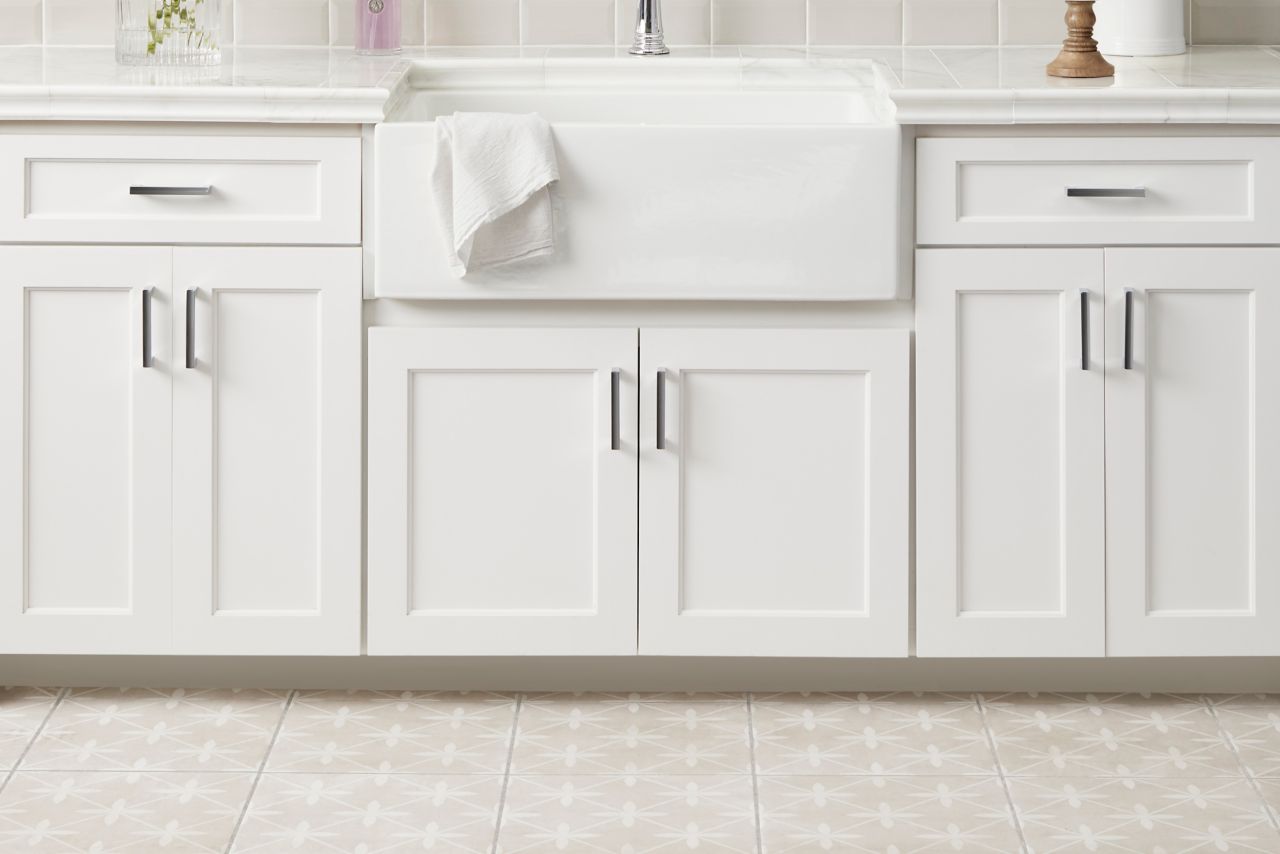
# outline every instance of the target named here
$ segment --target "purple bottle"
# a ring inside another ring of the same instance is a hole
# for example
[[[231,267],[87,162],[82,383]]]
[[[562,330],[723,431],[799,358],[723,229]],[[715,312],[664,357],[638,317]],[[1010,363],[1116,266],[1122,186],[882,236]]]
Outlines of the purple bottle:
[[[355,0],[355,47],[357,52],[363,54],[389,54],[398,53],[401,48],[401,0]]]

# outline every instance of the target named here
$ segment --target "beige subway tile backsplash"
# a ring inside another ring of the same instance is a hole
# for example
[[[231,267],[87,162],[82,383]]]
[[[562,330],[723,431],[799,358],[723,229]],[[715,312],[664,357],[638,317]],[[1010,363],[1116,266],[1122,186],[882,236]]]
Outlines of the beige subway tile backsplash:
[[[712,29],[714,44],[760,44],[791,45],[806,44],[806,0],[713,0]]]
[[[505,45],[518,44],[520,39],[520,0],[425,0],[425,23],[426,45]]]
[[[999,0],[907,0],[904,18],[904,42],[909,45],[988,45],[998,43],[998,12]]]
[[[1063,0],[661,0],[668,43],[677,46],[760,44],[789,45],[934,45],[1055,44],[1065,36]],[[554,45],[630,45],[637,0],[402,0],[403,44],[455,46]],[[223,0],[223,44],[350,46],[353,40],[354,3],[368,0]],[[0,0],[0,44],[105,45],[113,43],[115,0]],[[1188,42],[1195,44],[1280,44],[1280,0],[1186,0]],[[1099,15],[1106,3],[1122,0],[1099,0]]]
[[[236,0],[234,19],[234,41],[240,44],[267,45],[329,45],[329,0]]]
[[[43,31],[45,45],[105,45],[114,43],[115,7],[114,0],[44,0]]]
[[[1191,0],[1190,36],[1193,43],[1212,44],[1250,43],[1257,44],[1280,44],[1280,0]]]
[[[39,44],[43,41],[42,26],[42,3],[38,0],[0,0],[0,45],[22,45]]]
[[[610,45],[614,44],[616,15],[614,0],[522,0],[522,43],[536,45]]]
[[[811,45],[899,45],[902,41],[902,25],[903,7],[902,0],[808,0],[808,38]]]

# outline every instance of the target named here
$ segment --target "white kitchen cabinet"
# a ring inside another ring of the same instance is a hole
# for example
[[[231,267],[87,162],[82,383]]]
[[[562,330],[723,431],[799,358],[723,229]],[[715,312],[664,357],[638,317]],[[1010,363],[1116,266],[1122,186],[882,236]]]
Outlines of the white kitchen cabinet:
[[[361,255],[357,248],[178,248],[174,250],[173,469],[173,598],[175,651],[193,654],[356,654],[360,651],[361,547]]]
[[[595,655],[634,654],[636,647],[636,394],[637,334],[635,329],[428,329],[376,328],[369,331],[368,652],[381,655]]]
[[[170,318],[172,310],[169,250],[153,248],[13,247],[0,247],[0,400],[0,630],[0,653],[149,653],[168,650],[170,631]]]
[[[905,330],[722,330],[646,329],[641,331],[640,558],[640,653],[656,655],[905,656],[908,648],[909,336]]]
[[[1107,336],[1106,377],[1108,653],[1115,656],[1280,655],[1280,414],[1280,291],[1275,280],[1280,264],[1280,249],[1106,249]]]
[[[916,375],[917,651],[920,656],[1099,656],[1105,653],[1103,350],[1103,254],[1101,249],[943,249],[917,252],[917,370]]]

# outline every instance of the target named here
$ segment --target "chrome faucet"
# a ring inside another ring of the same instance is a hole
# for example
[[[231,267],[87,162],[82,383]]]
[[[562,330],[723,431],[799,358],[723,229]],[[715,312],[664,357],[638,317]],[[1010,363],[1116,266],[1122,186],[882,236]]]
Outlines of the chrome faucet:
[[[634,55],[664,55],[670,53],[664,42],[660,4],[660,0],[638,0],[635,32],[632,46],[628,52]]]

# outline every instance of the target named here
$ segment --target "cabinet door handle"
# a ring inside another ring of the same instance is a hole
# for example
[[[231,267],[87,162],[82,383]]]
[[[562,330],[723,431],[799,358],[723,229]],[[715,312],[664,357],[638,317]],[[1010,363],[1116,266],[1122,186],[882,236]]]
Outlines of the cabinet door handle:
[[[666,369],[658,369],[656,376],[656,448],[660,450],[665,449],[666,445],[665,429],[666,415]]]
[[[1123,354],[1123,369],[1132,370],[1132,332],[1134,289],[1126,288],[1124,292],[1124,331]]]
[[[212,185],[196,186],[164,186],[130,185],[128,194],[142,196],[209,196],[213,189]]]
[[[1147,190],[1144,186],[1134,187],[1068,187],[1064,188],[1068,197],[1109,198],[1146,198]]]
[[[142,368],[151,368],[153,364],[152,343],[152,288],[147,288],[142,291]]]
[[[185,366],[188,370],[196,367],[195,342],[195,323],[196,289],[188,289],[186,293],[185,316]]]
[[[620,450],[620,397],[621,369],[613,369],[611,373],[611,382],[610,387],[611,391],[610,404],[611,432],[611,450]]]
[[[1087,289],[1080,289],[1079,294],[1080,323],[1081,363],[1081,370],[1089,371],[1089,293]]]

